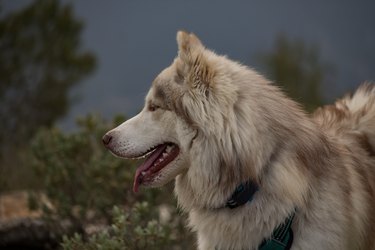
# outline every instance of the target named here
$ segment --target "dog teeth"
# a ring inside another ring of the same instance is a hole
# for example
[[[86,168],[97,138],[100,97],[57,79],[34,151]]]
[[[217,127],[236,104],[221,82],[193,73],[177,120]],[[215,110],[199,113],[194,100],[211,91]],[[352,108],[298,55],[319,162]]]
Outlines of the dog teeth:
[[[172,146],[167,146],[166,151],[168,153],[170,153],[172,149]],[[163,155],[164,155],[164,154],[163,153]]]
[[[165,152],[165,154],[164,152],[162,156],[164,157],[168,156],[168,153]]]
[[[146,171],[142,171],[141,174],[142,176],[146,175]]]

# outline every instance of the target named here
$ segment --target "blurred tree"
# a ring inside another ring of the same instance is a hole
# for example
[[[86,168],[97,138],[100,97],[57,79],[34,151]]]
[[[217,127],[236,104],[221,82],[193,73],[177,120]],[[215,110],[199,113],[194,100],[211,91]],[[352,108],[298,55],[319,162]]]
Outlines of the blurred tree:
[[[264,53],[259,56],[260,62],[265,68],[272,80],[281,85],[290,96],[297,101],[303,104],[308,111],[312,111],[318,106],[322,104],[322,97],[320,93],[320,89],[324,81],[326,81],[333,68],[332,66],[322,61],[320,55],[318,47],[313,45],[311,46],[306,45],[302,40],[289,40],[284,35],[280,35],[276,40],[274,50],[268,53]]]
[[[19,151],[27,145],[37,129],[42,126],[49,127],[59,118],[65,115],[69,107],[69,89],[78,83],[85,76],[92,72],[95,66],[95,57],[89,52],[82,51],[80,44],[80,35],[84,24],[74,16],[72,7],[57,0],[36,0],[24,9],[6,15],[2,13],[0,17],[0,121],[0,166],[4,171],[4,166],[10,167],[14,160],[20,158],[15,156],[15,151]]]

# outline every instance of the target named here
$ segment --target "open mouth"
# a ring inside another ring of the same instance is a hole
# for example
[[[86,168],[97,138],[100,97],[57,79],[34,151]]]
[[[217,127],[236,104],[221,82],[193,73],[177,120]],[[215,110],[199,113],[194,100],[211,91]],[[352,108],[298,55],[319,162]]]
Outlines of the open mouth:
[[[178,156],[179,152],[179,148],[176,144],[170,143],[166,143],[159,145],[148,151],[142,155],[147,155],[147,157],[143,164],[137,168],[134,180],[133,189],[134,192],[138,192],[139,185],[146,183],[152,182],[152,181],[162,169],[166,166]]]

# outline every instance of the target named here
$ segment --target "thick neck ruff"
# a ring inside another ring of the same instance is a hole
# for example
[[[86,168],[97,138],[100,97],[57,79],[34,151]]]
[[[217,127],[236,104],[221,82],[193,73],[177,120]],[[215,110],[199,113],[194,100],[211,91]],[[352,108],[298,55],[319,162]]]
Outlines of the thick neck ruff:
[[[281,224],[273,231],[271,236],[269,239],[265,239],[259,247],[258,250],[289,250],[293,242],[293,232],[291,226],[294,217],[295,211],[289,216],[287,217],[285,221]],[[232,209],[234,209],[252,201],[254,195],[259,189],[258,185],[251,181],[247,182],[239,185],[235,190],[230,198],[227,202],[225,207]]]

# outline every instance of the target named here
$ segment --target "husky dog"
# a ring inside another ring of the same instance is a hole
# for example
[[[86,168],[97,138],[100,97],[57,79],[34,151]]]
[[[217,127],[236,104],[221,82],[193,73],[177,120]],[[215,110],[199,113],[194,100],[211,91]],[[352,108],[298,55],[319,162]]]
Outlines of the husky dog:
[[[139,187],[159,187],[175,179],[175,191],[179,206],[189,214],[189,226],[197,235],[199,249],[258,249],[290,215],[295,214],[290,229],[293,233],[292,249],[375,249],[375,87],[369,83],[362,85],[354,95],[348,96],[331,105],[320,108],[311,116],[306,114],[297,103],[286,97],[279,88],[253,70],[205,48],[194,34],[179,31],[177,35],[178,55],[170,66],[163,70],[154,80],[145,100],[145,106],[139,114],[110,131],[103,138],[104,145],[119,157],[130,158],[147,157],[135,173],[134,191],[138,191]],[[231,210],[226,204],[240,184],[250,182],[257,186],[250,201]]]

